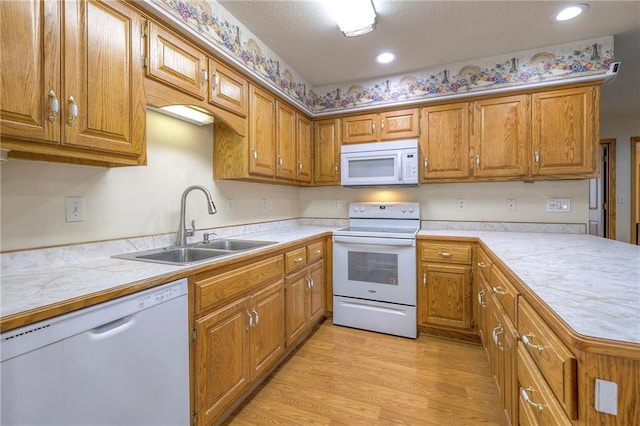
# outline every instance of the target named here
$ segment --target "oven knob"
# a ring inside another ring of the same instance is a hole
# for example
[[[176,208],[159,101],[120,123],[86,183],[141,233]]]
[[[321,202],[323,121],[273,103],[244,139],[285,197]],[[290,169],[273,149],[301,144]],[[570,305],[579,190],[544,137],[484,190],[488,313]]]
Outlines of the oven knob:
[[[406,212],[406,208],[407,207],[403,206],[401,208],[402,213],[405,213]]]
[[[412,213],[414,212],[414,209],[411,205],[409,208],[409,212]]]
[[[364,206],[360,206],[360,212],[364,212],[365,211],[365,207]]]
[[[354,206],[353,209],[354,212],[357,212],[358,211],[358,207],[356,206]]]

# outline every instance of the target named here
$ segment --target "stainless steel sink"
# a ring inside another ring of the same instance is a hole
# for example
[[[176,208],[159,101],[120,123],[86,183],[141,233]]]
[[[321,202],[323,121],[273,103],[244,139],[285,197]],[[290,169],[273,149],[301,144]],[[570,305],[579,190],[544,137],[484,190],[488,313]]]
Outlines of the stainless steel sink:
[[[214,259],[273,244],[276,243],[271,241],[221,239],[205,243],[203,242],[192,244],[188,246],[174,246],[162,248],[122,254],[113,256],[115,258],[176,265],[184,265],[196,263]]]
[[[219,239],[206,243],[202,242],[194,244],[192,247],[196,248],[225,250],[234,251],[240,251],[249,250],[273,244],[276,242],[268,241],[242,240],[226,239]]]

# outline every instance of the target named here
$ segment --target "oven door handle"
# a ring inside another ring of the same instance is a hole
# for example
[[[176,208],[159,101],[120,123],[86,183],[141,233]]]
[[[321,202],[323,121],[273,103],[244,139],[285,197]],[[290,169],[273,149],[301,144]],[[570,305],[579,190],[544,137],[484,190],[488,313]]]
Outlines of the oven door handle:
[[[385,238],[365,237],[361,237],[339,236],[333,235],[333,242],[345,243],[358,244],[371,245],[394,246],[416,246],[416,239],[405,239]]]

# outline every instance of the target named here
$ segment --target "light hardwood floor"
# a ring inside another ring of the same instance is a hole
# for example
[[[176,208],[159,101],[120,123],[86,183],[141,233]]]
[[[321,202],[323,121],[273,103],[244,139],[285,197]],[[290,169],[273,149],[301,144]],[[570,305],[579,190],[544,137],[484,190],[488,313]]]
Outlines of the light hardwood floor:
[[[500,407],[500,398],[484,352],[481,346],[435,337],[422,336],[414,340],[336,326],[328,319],[250,397],[226,420],[225,425],[439,425],[506,425],[506,419]]]

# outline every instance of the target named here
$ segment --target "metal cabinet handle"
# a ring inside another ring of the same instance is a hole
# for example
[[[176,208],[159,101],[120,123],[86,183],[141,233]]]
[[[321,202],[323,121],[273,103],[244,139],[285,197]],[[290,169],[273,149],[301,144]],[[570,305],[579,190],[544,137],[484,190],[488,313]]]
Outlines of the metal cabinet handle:
[[[298,161],[298,170],[303,170],[303,165],[301,161]]]
[[[502,351],[504,349],[502,345],[499,340],[499,335],[503,333],[504,329],[502,325],[498,325],[493,329],[492,334],[495,345]]]
[[[375,122],[372,122],[372,133],[375,133],[376,129]]]
[[[443,257],[448,258],[452,257],[452,254],[447,252],[440,252],[440,255]]]
[[[258,154],[256,150],[252,150],[252,155],[254,160],[257,160],[258,156]]]
[[[521,395],[525,402],[530,405],[536,408],[540,411],[542,411],[545,407],[543,404],[537,403],[531,400],[530,395],[529,397],[529,392],[534,392],[535,390],[530,386],[526,388],[521,388]]]
[[[479,168],[480,164],[480,156],[478,155],[476,155],[476,166],[478,166]]]
[[[295,258],[293,261],[296,263],[303,261],[303,257],[297,257],[299,258]]]
[[[337,174],[339,169],[337,168],[339,167],[337,163],[335,163],[334,166],[334,173]]]
[[[501,295],[505,295],[509,293],[501,289],[501,287],[497,286],[499,287],[492,287],[493,293],[496,294]]]
[[[214,72],[213,77],[212,91],[215,91],[217,88],[219,84],[219,74],[216,72]]]
[[[281,156],[278,157],[278,162],[279,166],[282,166],[283,164],[283,160]]]
[[[427,274],[425,273],[423,273],[423,277],[422,280],[423,286],[426,286],[427,284]]]
[[[486,268],[487,266],[487,264],[483,262],[479,262],[477,263],[478,267],[482,268]]]
[[[310,277],[306,276],[308,277],[305,277],[305,278],[307,282],[307,288],[310,289],[311,287],[311,281]]]
[[[315,284],[313,278],[311,277],[309,277],[310,283],[311,288],[313,288]]]
[[[538,165],[540,162],[540,157],[539,152],[536,151],[534,155],[535,159],[535,163]]]
[[[254,309],[253,308],[253,313],[255,317],[254,327],[258,325],[259,323],[259,317],[258,312]]]
[[[78,117],[78,107],[76,102],[73,96],[69,96],[68,101],[71,105],[70,106],[70,114],[71,116],[67,122],[69,126],[73,126]]]
[[[424,169],[427,170],[428,168],[428,159],[425,158],[424,161],[423,166],[424,164]]]
[[[208,73],[205,69],[201,69],[202,77],[202,82],[201,84],[203,87],[207,85],[208,83]]]
[[[249,324],[247,328],[248,329],[253,327],[253,318],[249,312],[247,311],[245,311],[245,312],[249,319]]]
[[[382,121],[381,124],[381,131],[384,132],[385,126],[384,121]]]
[[[51,99],[51,113],[48,117],[48,119],[51,123],[55,122],[56,119],[59,112],[59,102],[57,97],[54,91],[53,90],[49,90],[48,95]]]
[[[531,343],[530,339],[534,339],[534,335],[533,333],[529,333],[521,336],[521,340],[525,345],[537,350],[537,351],[541,352],[544,350],[544,346]]]
[[[486,309],[486,304],[484,303],[483,299],[485,295],[485,291],[486,290],[482,289],[478,292],[477,297],[480,306]]]
[[[319,250],[316,250],[312,253],[315,255],[319,255],[323,252],[322,251],[318,249]]]

